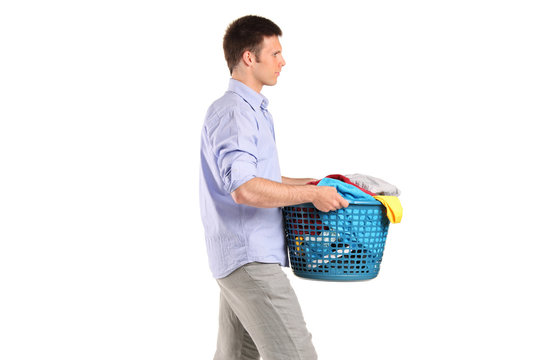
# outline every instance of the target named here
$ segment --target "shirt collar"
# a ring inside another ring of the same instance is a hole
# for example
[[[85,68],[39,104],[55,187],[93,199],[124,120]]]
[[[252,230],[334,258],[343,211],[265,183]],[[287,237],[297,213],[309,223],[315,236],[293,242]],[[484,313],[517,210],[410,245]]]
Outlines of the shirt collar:
[[[240,81],[231,78],[229,84],[229,88],[228,90],[237,94],[245,100],[254,110],[259,108],[266,109],[269,102],[267,98],[261,94],[255,91]]]

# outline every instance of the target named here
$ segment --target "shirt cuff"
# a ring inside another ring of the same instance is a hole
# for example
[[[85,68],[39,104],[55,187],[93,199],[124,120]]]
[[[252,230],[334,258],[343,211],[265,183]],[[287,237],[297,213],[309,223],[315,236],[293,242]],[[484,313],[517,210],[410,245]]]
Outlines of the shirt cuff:
[[[238,159],[231,165],[230,169],[226,173],[223,180],[224,181],[225,189],[227,192],[231,193],[243,184],[251,179],[256,177],[257,172],[257,168],[256,159],[250,155],[246,155],[243,159]]]

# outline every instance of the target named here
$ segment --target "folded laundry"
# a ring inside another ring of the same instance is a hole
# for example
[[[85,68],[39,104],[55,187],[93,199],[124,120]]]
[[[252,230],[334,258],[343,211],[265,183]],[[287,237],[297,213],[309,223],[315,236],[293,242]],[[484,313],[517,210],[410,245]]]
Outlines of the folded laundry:
[[[320,186],[330,186],[335,187],[340,195],[344,198],[349,201],[366,201],[375,202],[374,197],[368,194],[357,187],[353,185],[345,183],[345,182],[328,177],[327,177],[320,180],[317,185]]]
[[[326,178],[330,178],[334,179],[339,180],[348,184],[352,185],[356,187],[362,191],[372,196],[375,195],[375,194],[361,187],[354,183],[348,178],[342,175],[338,174],[334,174],[326,176]],[[314,185],[318,184],[320,180],[316,180],[318,181],[309,182],[308,184]]]
[[[387,212],[387,216],[391,223],[400,223],[402,218],[403,210],[401,203],[398,197],[394,196],[383,196],[377,195],[373,197],[381,202],[386,208]]]
[[[383,180],[369,175],[357,174],[346,175],[346,177],[350,179],[351,182],[377,195],[398,196],[400,195],[400,190],[395,186]]]
[[[371,196],[358,187],[344,182],[331,177],[326,177],[317,182],[317,186],[331,186],[335,187],[341,196],[350,202],[370,202],[381,203],[386,209],[386,214],[391,223],[400,223],[402,218],[403,210],[400,200],[396,196],[380,195]],[[324,214],[322,218],[324,225],[328,225]]]

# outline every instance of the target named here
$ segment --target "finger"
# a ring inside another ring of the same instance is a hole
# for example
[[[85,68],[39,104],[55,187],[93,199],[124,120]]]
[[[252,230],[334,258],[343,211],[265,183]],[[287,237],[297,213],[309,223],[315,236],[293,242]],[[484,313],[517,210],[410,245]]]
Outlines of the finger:
[[[316,209],[318,209],[318,210],[325,213],[329,211],[329,210],[324,209],[326,208],[321,207]]]

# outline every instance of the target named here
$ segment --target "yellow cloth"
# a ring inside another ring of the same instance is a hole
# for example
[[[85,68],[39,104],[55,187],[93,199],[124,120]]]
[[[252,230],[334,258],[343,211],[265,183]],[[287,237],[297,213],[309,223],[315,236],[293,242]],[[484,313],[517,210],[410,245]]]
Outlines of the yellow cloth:
[[[387,210],[387,216],[391,223],[400,223],[402,218],[403,210],[402,206],[398,198],[394,196],[379,196],[377,195],[373,197],[381,202],[385,206]]]

